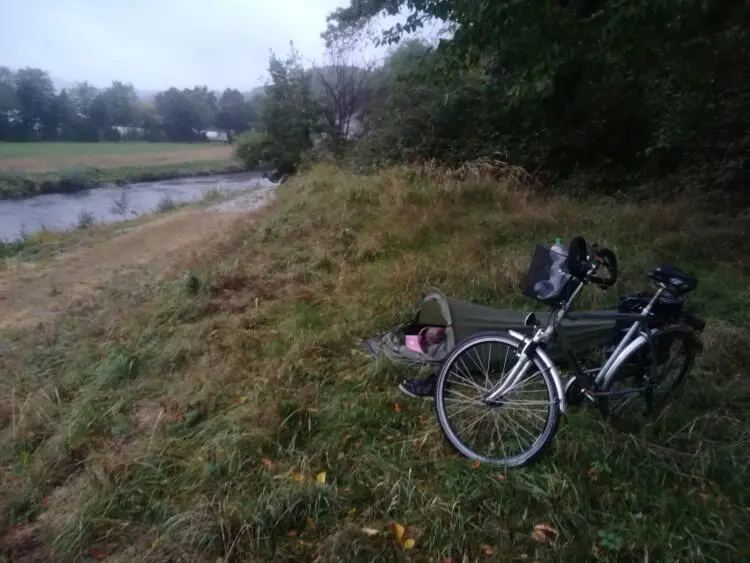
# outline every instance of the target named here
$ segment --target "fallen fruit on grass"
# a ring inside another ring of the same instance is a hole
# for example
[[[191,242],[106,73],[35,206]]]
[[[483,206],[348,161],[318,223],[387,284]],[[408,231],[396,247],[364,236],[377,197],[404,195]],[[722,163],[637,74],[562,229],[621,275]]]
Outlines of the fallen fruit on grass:
[[[323,471],[317,474],[315,478],[318,483],[324,484],[326,481],[326,473],[327,472]]]
[[[415,540],[411,538],[407,538],[403,543],[402,546],[406,549],[412,549],[415,545]]]
[[[544,543],[551,543],[555,539],[558,534],[557,530],[553,528],[550,524],[544,523],[539,523],[534,526],[532,537],[537,541]]]

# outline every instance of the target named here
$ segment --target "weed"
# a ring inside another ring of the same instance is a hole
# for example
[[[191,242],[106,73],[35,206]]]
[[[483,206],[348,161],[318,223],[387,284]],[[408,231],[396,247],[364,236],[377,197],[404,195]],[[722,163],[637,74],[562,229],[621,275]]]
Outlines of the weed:
[[[113,204],[111,209],[111,213],[115,215],[124,216],[127,212],[129,205],[129,194],[124,188],[120,193],[120,194],[117,198],[113,200]]]
[[[83,209],[79,212],[78,219],[75,227],[79,230],[83,230],[87,229],[93,225],[95,221],[95,217],[92,211]]]
[[[166,193],[159,201],[155,210],[159,213],[165,213],[176,209],[177,205],[173,198]]]
[[[207,203],[214,202],[223,198],[225,194],[223,191],[217,188],[212,188],[205,192],[201,200],[202,202]]]

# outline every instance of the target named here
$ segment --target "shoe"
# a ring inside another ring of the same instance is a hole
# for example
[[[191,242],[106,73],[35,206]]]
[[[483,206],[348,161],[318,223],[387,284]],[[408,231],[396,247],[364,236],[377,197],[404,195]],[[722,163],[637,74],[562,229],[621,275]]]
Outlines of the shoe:
[[[431,375],[425,378],[413,379],[407,379],[401,382],[397,387],[405,394],[414,398],[421,398],[434,400],[435,386],[437,375]]]

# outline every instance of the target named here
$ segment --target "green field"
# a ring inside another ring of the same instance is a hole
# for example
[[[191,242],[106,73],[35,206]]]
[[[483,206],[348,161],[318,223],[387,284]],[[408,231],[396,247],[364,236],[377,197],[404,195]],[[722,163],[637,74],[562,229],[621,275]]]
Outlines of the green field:
[[[452,179],[439,173],[397,168],[361,178],[329,166],[317,168],[279,187],[277,201],[257,219],[247,218],[169,267],[171,277],[143,277],[103,288],[80,306],[58,316],[54,326],[6,334],[8,352],[0,356],[0,474],[0,526],[40,553],[55,553],[67,561],[106,555],[117,561],[448,561],[744,562],[749,559],[750,391],[746,376],[750,334],[748,275],[743,263],[748,217],[712,214],[697,200],[637,203],[536,193],[516,180]],[[708,320],[704,351],[684,393],[652,424],[631,435],[615,431],[595,409],[571,410],[551,446],[533,466],[508,471],[459,458],[440,434],[432,403],[401,396],[394,384],[409,372],[377,364],[361,350],[362,340],[405,320],[425,285],[434,285],[461,299],[523,311],[542,308],[519,295],[520,280],[536,245],[581,234],[614,250],[620,259],[621,280],[608,292],[587,288],[580,309],[614,306],[618,294],[648,288],[645,271],[662,261],[675,263],[700,277],[690,308]],[[394,537],[395,523],[406,528],[401,542]],[[716,256],[715,248],[733,248]]]
[[[232,147],[225,143],[158,143],[136,142],[102,143],[41,142],[37,143],[0,143],[0,199],[27,197],[42,193],[67,193],[90,188],[106,182],[130,182],[173,178],[201,174],[234,171],[243,168],[233,158]]]
[[[75,142],[40,142],[20,143],[0,142],[0,159],[8,159],[24,157],[76,157],[82,155],[120,155],[169,152],[206,148],[206,143],[197,143],[193,144],[164,142],[156,143],[128,141],[124,142],[81,143]]]

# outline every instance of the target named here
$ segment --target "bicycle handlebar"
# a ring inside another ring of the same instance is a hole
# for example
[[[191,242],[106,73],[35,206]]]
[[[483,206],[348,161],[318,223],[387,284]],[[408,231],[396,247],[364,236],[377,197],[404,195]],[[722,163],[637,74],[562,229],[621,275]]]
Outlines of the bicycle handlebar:
[[[617,259],[614,253],[606,248],[599,249],[597,245],[593,245],[590,253],[586,240],[579,236],[573,238],[569,246],[568,255],[568,270],[571,275],[585,283],[593,283],[605,289],[615,284],[618,276],[618,268]],[[610,276],[604,277],[597,275],[603,265],[608,271]]]

